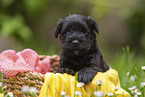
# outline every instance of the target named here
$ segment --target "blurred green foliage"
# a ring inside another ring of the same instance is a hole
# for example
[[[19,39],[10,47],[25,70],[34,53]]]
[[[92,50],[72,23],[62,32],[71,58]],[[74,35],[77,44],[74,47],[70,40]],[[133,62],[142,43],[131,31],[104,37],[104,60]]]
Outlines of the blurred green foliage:
[[[101,19],[109,13],[110,14],[115,14],[123,18],[126,24],[125,26],[127,27],[128,33],[128,38],[126,43],[125,44],[130,46],[131,48],[131,50],[136,50],[136,51],[141,53],[142,54],[144,53],[145,55],[145,52],[141,52],[145,50],[145,37],[144,39],[145,35],[145,17],[145,0],[115,0],[94,0],[90,1],[86,0],[89,2],[95,5],[95,6],[91,12],[91,15],[98,19],[101,18]]]
[[[130,49],[135,49],[136,51],[140,51],[139,49],[145,50],[144,38],[145,36],[144,31],[145,31],[144,27],[145,19],[144,20],[145,12],[144,14],[145,6],[144,8],[145,1],[143,0],[127,0],[129,1],[123,0],[108,0],[74,0],[73,1],[67,0],[42,0],[44,1],[38,0],[23,0],[19,1],[15,0],[1,0],[0,3],[0,36],[7,38],[11,37],[14,40],[19,41],[17,44],[19,48],[14,48],[15,46],[11,48],[14,49],[21,50],[25,48],[31,48],[35,50],[39,53],[42,54],[46,54],[46,52],[53,51],[53,53],[59,52],[60,51],[60,47],[58,45],[58,41],[53,37],[53,33],[56,25],[59,18],[63,18],[69,14],[69,13],[74,14],[74,13],[78,14],[89,15],[96,19],[98,22],[103,21],[104,17],[108,16],[109,15],[115,15],[121,17],[126,24],[125,26],[126,26],[128,33],[127,35],[128,39],[122,44],[120,44],[120,47],[124,45],[128,45],[132,48]],[[104,49],[108,51],[109,53],[111,49]],[[15,41],[11,43],[15,45]],[[104,38],[103,40],[100,41],[104,41]]]
[[[24,21],[22,16],[18,15],[17,15],[13,17],[3,16],[1,16],[1,35],[5,37],[8,37],[14,35],[18,35],[18,37],[22,39],[24,41],[29,41],[30,39],[31,37],[32,39],[32,32],[28,27],[28,26],[24,24]]]

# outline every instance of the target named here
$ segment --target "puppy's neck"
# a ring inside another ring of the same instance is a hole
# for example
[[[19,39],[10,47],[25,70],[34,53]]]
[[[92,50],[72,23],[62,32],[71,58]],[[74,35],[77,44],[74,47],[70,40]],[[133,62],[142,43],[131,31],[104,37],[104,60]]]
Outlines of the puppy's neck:
[[[97,40],[95,38],[92,42],[92,46],[91,46],[90,50],[97,50],[98,46],[97,48]]]

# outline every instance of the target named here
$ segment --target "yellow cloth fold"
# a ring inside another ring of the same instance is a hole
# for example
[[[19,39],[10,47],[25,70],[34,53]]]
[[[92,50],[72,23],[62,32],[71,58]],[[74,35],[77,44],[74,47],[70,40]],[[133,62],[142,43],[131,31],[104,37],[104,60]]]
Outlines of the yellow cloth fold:
[[[0,93],[0,97],[4,97],[4,94],[2,93]]]
[[[78,97],[90,97],[92,94],[93,96],[91,97],[95,97],[93,94],[95,90],[96,92],[96,87],[98,87],[96,82],[97,80],[101,80],[102,82],[101,89],[100,89],[103,93],[104,95],[107,90],[110,93],[114,93],[114,90],[116,95],[117,94],[119,95],[116,97],[123,97],[122,93],[123,95],[124,93],[124,97],[130,97],[129,93],[128,93],[120,87],[120,83],[117,70],[111,69],[106,72],[103,73],[99,72],[97,74],[92,81],[93,82],[88,83],[88,84],[83,86],[82,88],[76,87],[76,91],[80,91],[82,94],[82,95]],[[41,89],[39,97],[60,97],[62,91],[66,92],[65,93],[65,95],[69,95],[70,97],[74,97],[75,85],[76,79],[75,81],[75,76],[67,75],[69,74],[65,74],[55,73],[57,74],[51,73],[46,73],[44,80],[45,80],[43,85]],[[118,86],[119,86],[119,90],[116,91],[115,92],[115,87]],[[104,97],[106,95],[102,96]],[[75,96],[77,97],[79,96]]]

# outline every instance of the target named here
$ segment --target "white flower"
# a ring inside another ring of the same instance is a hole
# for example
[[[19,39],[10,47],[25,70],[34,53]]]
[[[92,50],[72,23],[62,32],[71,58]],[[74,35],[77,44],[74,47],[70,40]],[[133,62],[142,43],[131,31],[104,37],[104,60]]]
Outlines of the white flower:
[[[131,91],[132,94],[136,94],[137,93],[137,89],[134,90],[133,88]]]
[[[145,86],[145,82],[142,82],[141,85],[141,87],[144,87]]]
[[[7,87],[8,86],[4,86],[3,89],[5,91]]]
[[[135,89],[136,87],[137,86],[133,86],[132,89]]]
[[[113,93],[107,93],[108,96],[113,96],[115,94]]]
[[[67,97],[71,97],[68,95],[64,96]]]
[[[94,94],[96,97],[103,97],[103,92],[101,91],[95,91]]]
[[[127,88],[130,90],[133,90],[137,87],[135,86]]]
[[[135,94],[134,93],[131,89],[131,94]]]
[[[38,92],[37,91],[36,87],[30,87],[29,92],[34,95]]]
[[[0,81],[0,86],[1,88],[2,84]]]
[[[127,72],[127,76],[129,76],[130,72]]]
[[[97,80],[96,82],[100,87],[102,83],[102,81],[101,80]]]
[[[61,95],[64,96],[65,94],[64,90],[63,92],[62,90]]]
[[[107,90],[105,93],[106,97],[109,92]]]
[[[135,93],[134,97],[138,97]]]
[[[2,87],[5,88],[7,88],[7,86]]]
[[[132,90],[132,87],[129,87],[128,90]]]
[[[143,93],[139,92],[136,92],[136,95],[141,95]]]
[[[81,82],[79,82],[78,84],[77,82],[77,87],[82,88],[82,86],[85,84]]]
[[[82,95],[82,93],[78,91],[75,91],[75,94],[79,96],[80,95]]]
[[[116,92],[119,88],[119,86],[116,86],[115,88]]]
[[[137,75],[134,75],[135,78],[137,78]]]
[[[29,86],[23,86],[21,90],[23,93],[30,91],[29,90]]]
[[[137,89],[136,89],[132,92],[137,93]]]
[[[143,69],[141,70],[145,70],[145,66],[140,67]]]
[[[6,97],[14,97],[13,92],[8,92]]]
[[[132,81],[134,81],[136,77],[137,76],[131,76],[130,79]]]

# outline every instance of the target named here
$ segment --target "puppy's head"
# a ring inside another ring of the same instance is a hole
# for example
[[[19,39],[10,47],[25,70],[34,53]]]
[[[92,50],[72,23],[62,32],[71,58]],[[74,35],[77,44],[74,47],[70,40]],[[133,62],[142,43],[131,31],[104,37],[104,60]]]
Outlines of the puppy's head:
[[[93,18],[89,16],[90,17],[82,16],[84,15],[79,15],[73,14],[75,15],[70,15],[64,19],[62,20],[61,18],[59,21],[56,28],[55,35],[56,39],[59,35],[60,36],[61,46],[65,54],[71,56],[80,56],[88,52],[92,46],[93,41],[96,39],[96,35],[95,32],[99,33],[97,25]]]

